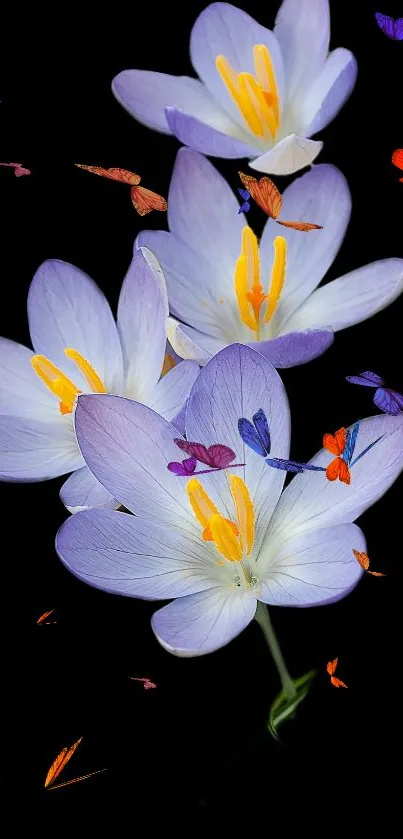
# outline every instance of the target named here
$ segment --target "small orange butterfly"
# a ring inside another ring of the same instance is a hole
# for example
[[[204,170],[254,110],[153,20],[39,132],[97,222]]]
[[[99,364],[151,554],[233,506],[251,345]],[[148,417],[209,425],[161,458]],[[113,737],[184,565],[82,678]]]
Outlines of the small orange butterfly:
[[[258,180],[250,175],[238,172],[240,179],[252,197],[261,209],[271,218],[281,225],[299,231],[305,232],[316,229],[323,229],[323,227],[312,223],[280,221],[278,217],[281,211],[282,205],[282,197],[279,191],[275,185],[268,177],[264,176]]]
[[[341,428],[333,435],[328,433],[323,436],[323,446],[332,454],[337,455],[326,468],[326,476],[329,481],[333,481],[338,478],[342,483],[350,484],[351,478],[349,469],[347,463],[343,458],[343,454],[345,450],[346,442],[346,428]]]
[[[154,192],[139,185],[141,180],[140,176],[128,170],[117,168],[105,168],[94,166],[90,166],[79,164],[74,164],[79,168],[83,169],[97,175],[123,183],[130,185],[131,189],[131,200],[137,212],[140,216],[144,216],[154,210],[163,211],[167,210],[167,202],[162,196]]]
[[[37,621],[37,625],[51,624],[55,624],[56,622],[55,620],[51,621],[48,621],[47,618],[54,614],[54,616],[56,616],[55,611],[55,609],[51,609],[40,616]]]
[[[353,548],[353,553],[355,557],[363,569],[365,571],[369,574],[378,577],[382,577],[387,575],[380,572],[374,572],[369,570],[370,561],[368,555],[364,552],[360,552],[354,549]]]
[[[341,680],[334,676],[338,663],[338,657],[332,661],[329,661],[326,666],[327,673],[330,675],[330,681],[333,686],[337,688],[343,687],[344,689],[349,687]]]
[[[392,158],[392,163],[398,168],[402,170],[403,170],[403,149],[398,149],[393,153]],[[403,183],[403,178],[400,178],[399,181]]]
[[[51,790],[73,784],[105,771],[108,769],[101,769],[65,782],[57,784],[53,783],[61,773],[69,761],[83,739],[81,736],[70,748],[64,747],[58,755],[51,766],[46,776],[44,786],[46,789]]]

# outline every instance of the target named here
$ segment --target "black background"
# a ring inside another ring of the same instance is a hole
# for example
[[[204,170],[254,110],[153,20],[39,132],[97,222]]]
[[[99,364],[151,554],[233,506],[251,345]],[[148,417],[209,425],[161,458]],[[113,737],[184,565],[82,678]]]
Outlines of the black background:
[[[225,649],[197,660],[175,659],[158,646],[150,627],[153,604],[105,594],[80,583],[63,568],[54,551],[54,535],[67,514],[57,496],[63,479],[35,485],[1,485],[1,593],[3,702],[0,788],[7,803],[13,802],[15,817],[51,814],[57,820],[68,815],[81,820],[112,816],[117,827],[157,829],[161,817],[171,829],[186,812],[197,818],[188,824],[193,833],[204,816],[248,817],[250,830],[265,817],[267,828],[285,831],[295,818],[301,827],[320,823],[323,830],[344,829],[350,800],[362,812],[386,811],[394,797],[394,760],[400,752],[400,694],[398,690],[401,655],[399,502],[400,481],[361,519],[374,569],[386,572],[385,579],[366,576],[350,596],[330,608],[270,610],[290,672],[296,677],[315,666],[319,675],[295,722],[284,728],[283,746],[277,745],[264,730],[269,706],[279,688],[276,672],[255,623]],[[204,2],[160,6],[116,3],[106,14],[70,10],[57,24],[42,11],[26,18],[21,9],[3,23],[4,53],[0,75],[1,161],[18,161],[32,169],[32,176],[16,179],[11,169],[0,169],[2,222],[0,334],[29,346],[25,299],[33,273],[46,257],[70,261],[93,276],[115,308],[122,280],[130,261],[134,237],[142,228],[166,226],[165,216],[155,213],[142,220],[135,213],[126,188],[75,169],[74,163],[123,167],[141,173],[144,185],[166,196],[178,141],[140,126],[116,103],[109,86],[117,72],[132,67],[192,75],[188,52],[188,33]],[[353,215],[345,240],[328,280],[374,260],[402,255],[403,184],[391,162],[392,151],[403,146],[401,91],[403,44],[389,41],[375,25],[373,3],[332,2],[332,47],[345,46],[356,54],[360,72],[354,93],[334,122],[319,135],[326,143],[318,161],[335,163],[347,177],[353,197]],[[403,392],[401,333],[403,299],[373,318],[337,335],[333,347],[317,361],[282,373],[290,400],[293,424],[292,457],[306,461],[319,447],[322,434],[376,412],[369,391],[346,384],[344,376],[372,368]],[[66,772],[66,778],[107,766],[104,775],[51,793],[43,790],[44,776],[57,752],[83,734],[84,740]],[[263,24],[271,26],[279,3],[239,3]],[[348,690],[332,689],[325,671],[326,661],[336,656]],[[213,160],[236,190],[238,161]],[[57,626],[36,626],[37,617],[51,607],[60,611]],[[148,676],[159,688],[146,691],[128,676]],[[250,219],[258,233],[263,226],[262,213],[254,209]],[[399,16],[399,6],[385,1],[380,11]],[[292,179],[277,178],[281,190]]]

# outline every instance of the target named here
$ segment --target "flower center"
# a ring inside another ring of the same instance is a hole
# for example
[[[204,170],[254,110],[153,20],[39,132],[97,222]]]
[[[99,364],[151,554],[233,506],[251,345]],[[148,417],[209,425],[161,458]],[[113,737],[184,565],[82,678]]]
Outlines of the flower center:
[[[175,359],[170,353],[166,352],[165,354],[164,361],[161,373],[161,378],[165,375],[172,369],[176,366],[176,361]]]
[[[265,45],[259,44],[254,46],[253,53],[255,75],[246,72],[236,73],[225,56],[219,55],[216,59],[216,67],[231,97],[239,109],[250,130],[254,135],[274,141],[280,126],[280,109],[277,83],[273,63],[269,51]]]
[[[31,363],[35,372],[50,390],[60,400],[59,409],[61,414],[65,414],[72,413],[77,395],[82,391],[57,367],[45,356],[41,355],[34,355],[31,359]],[[67,357],[71,358],[86,380],[92,392],[99,393],[106,393],[107,391],[105,386],[100,378],[89,362],[77,351],[71,348],[66,348],[64,351]]]
[[[247,488],[243,480],[237,476],[230,474],[228,479],[235,509],[236,523],[222,516],[198,479],[193,478],[188,481],[186,487],[190,503],[197,519],[203,528],[203,540],[212,541],[221,555],[228,562],[237,564],[238,579],[240,584],[247,588],[251,587],[256,581],[249,568],[245,566],[244,562],[251,552],[254,542],[254,507]],[[220,561],[218,565],[225,566],[225,561]]]
[[[265,294],[260,281],[260,264],[259,251],[257,239],[250,227],[246,226],[242,232],[242,242],[241,253],[237,261],[235,269],[235,288],[241,321],[256,333],[256,341],[260,340],[261,309],[265,302],[265,309],[263,323],[269,323],[276,309],[284,285],[286,270],[287,243],[284,237],[279,236],[274,239],[274,256],[269,291]]]

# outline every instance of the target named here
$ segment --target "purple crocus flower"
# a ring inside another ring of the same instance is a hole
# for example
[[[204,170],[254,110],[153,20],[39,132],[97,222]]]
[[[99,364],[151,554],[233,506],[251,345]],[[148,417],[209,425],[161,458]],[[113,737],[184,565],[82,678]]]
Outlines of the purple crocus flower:
[[[303,607],[330,604],[349,594],[363,573],[352,552],[366,550],[363,532],[352,522],[386,492],[403,468],[403,417],[378,416],[360,421],[360,439],[363,447],[382,437],[356,465],[352,485],[324,482],[321,471],[296,475],[283,493],[285,472],[268,468],[265,460],[245,444],[238,432],[238,418],[263,411],[268,419],[272,447],[282,458],[288,458],[290,430],[289,408],[285,391],[277,371],[259,352],[236,343],[218,353],[203,369],[191,389],[186,414],[186,436],[207,446],[224,441],[234,452],[241,469],[211,472],[188,480],[173,474],[166,466],[177,457],[177,429],[148,407],[132,401],[108,395],[79,396],[75,419],[77,437],[87,464],[108,491],[136,516],[115,511],[95,510],[80,513],[66,521],[57,535],[56,549],[64,565],[80,579],[107,592],[151,600],[176,599],[153,614],[152,627],[163,648],[179,656],[198,656],[221,648],[242,631],[259,612],[257,603]],[[313,458],[314,465],[324,466],[329,458],[324,449]]]
[[[114,498],[94,477],[86,466],[76,441],[73,420],[78,392],[107,392],[129,396],[149,405],[171,421],[181,409],[199,370],[197,363],[181,362],[161,378],[166,348],[165,324],[168,310],[165,282],[160,267],[152,254],[144,248],[136,252],[122,286],[116,324],[106,298],[90,277],[74,266],[59,260],[48,260],[41,265],[33,278],[28,295],[28,315],[31,338],[35,352],[6,338],[0,338],[0,480],[18,482],[40,481],[73,472],[61,489],[61,499],[71,513],[94,506],[119,506]]]
[[[283,194],[284,217],[299,221],[309,218],[324,228],[306,233],[285,228],[280,236],[278,226],[271,218],[267,221],[259,244],[244,215],[238,213],[239,205],[236,197],[226,181],[206,158],[188,149],[178,151],[169,191],[168,216],[170,232],[145,230],[139,234],[135,245],[146,245],[156,254],[166,277],[171,314],[181,322],[170,320],[168,332],[172,345],[182,358],[192,358],[202,364],[227,344],[241,342],[255,347],[277,367],[290,367],[304,363],[322,354],[333,341],[333,332],[365,320],[391,303],[403,290],[403,259],[385,259],[362,267],[317,289],[330,267],[342,243],[350,219],[351,197],[346,180],[338,169],[330,165],[318,165],[292,183]]]
[[[184,144],[204,154],[225,158],[249,158],[251,167],[261,172],[284,175],[293,173],[312,163],[324,144],[310,139],[332,121],[350,95],[355,83],[357,72],[356,60],[349,50],[340,47],[329,53],[330,15],[328,0],[283,0],[272,32],[259,24],[245,12],[227,3],[212,3],[200,14],[193,27],[190,39],[190,55],[193,66],[200,80],[145,70],[125,70],[113,80],[113,92],[120,103],[140,122],[160,132],[173,134]]]

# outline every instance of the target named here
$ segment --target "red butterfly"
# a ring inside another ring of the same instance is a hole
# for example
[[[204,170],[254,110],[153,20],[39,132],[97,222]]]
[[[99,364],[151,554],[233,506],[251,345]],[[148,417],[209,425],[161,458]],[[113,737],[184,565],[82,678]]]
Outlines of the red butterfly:
[[[324,229],[320,225],[304,222],[298,222],[280,221],[278,217],[281,211],[282,205],[282,198],[281,194],[275,185],[268,177],[264,176],[258,180],[251,176],[239,172],[239,177],[251,196],[262,210],[271,218],[281,225],[298,231],[305,232],[317,229]]]
[[[135,677],[128,677],[129,679],[143,683],[143,686],[145,690],[151,689],[153,688],[157,688],[157,684],[153,682],[146,677],[145,678]]]
[[[233,468],[246,465],[244,464],[233,464],[232,462],[236,457],[235,452],[228,447],[222,444],[214,444],[208,447],[200,443],[187,441],[177,438],[174,441],[178,447],[190,456],[182,462],[170,462],[167,467],[170,471],[179,476],[189,476],[195,474],[203,474],[212,471],[217,471],[225,469],[229,467]],[[211,468],[195,472],[197,461]]]
[[[0,166],[6,167],[10,167],[14,169],[14,173],[16,177],[20,177],[26,175],[30,175],[32,171],[27,168],[21,167],[23,166],[19,163],[0,163]]]
[[[344,688],[349,688],[346,684],[338,678],[334,676],[338,663],[338,657],[332,661],[328,661],[326,668],[327,672],[330,676],[330,680],[332,685],[337,688],[343,687]]]
[[[105,168],[94,166],[88,166],[80,164],[74,164],[78,167],[97,175],[123,183],[127,184],[131,186],[131,200],[137,212],[140,216],[144,216],[154,210],[163,211],[167,210],[167,202],[162,196],[154,192],[139,185],[141,180],[140,176],[128,170],[117,168]]]
[[[403,149],[398,149],[393,153],[392,158],[392,162],[395,166],[401,170],[403,170]],[[400,178],[399,181],[403,183],[403,178]]]

